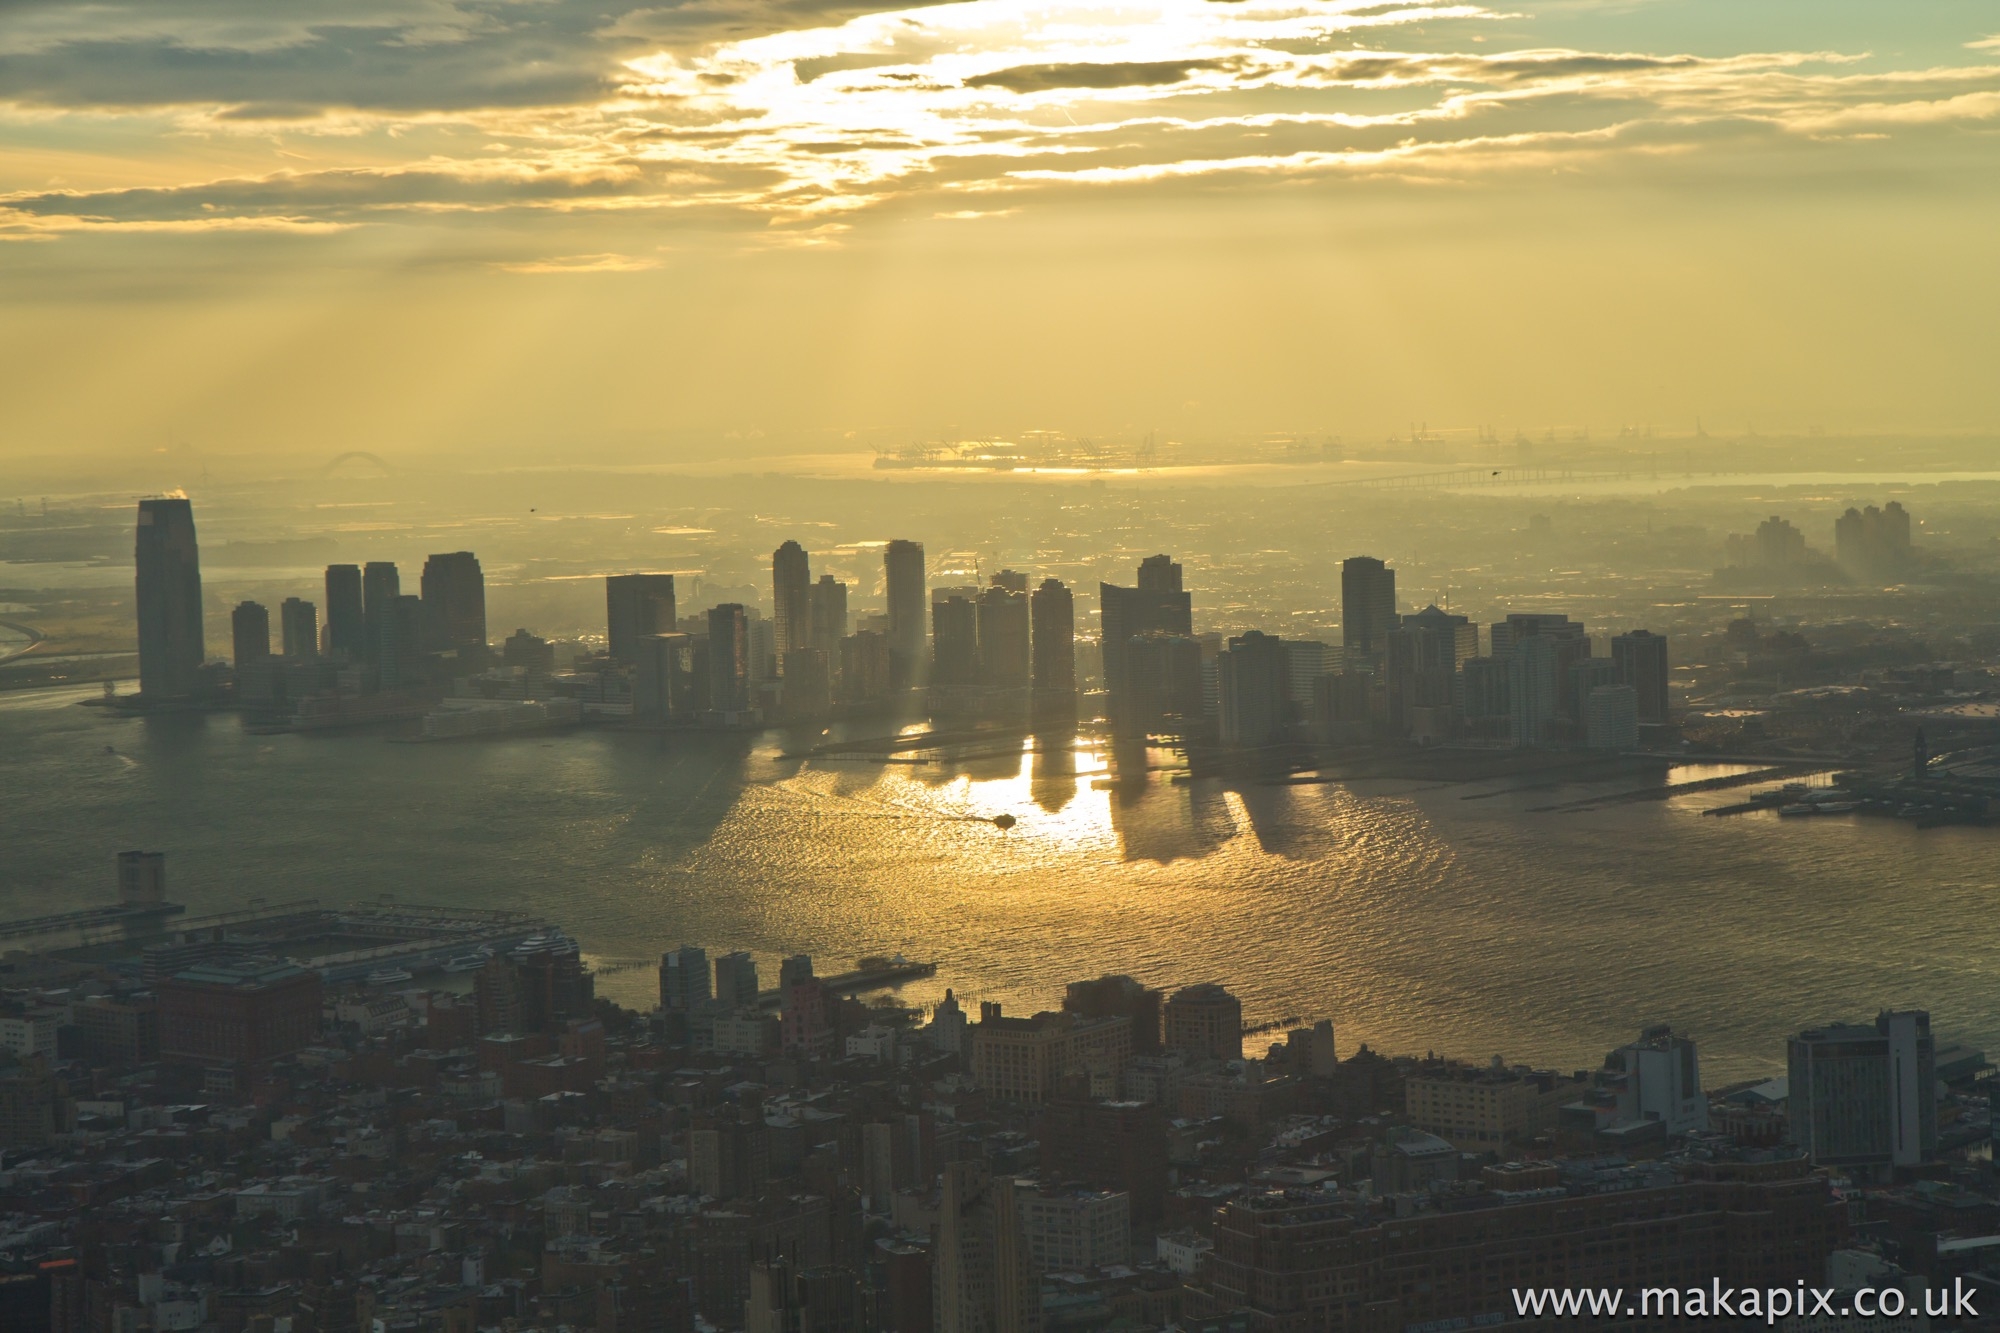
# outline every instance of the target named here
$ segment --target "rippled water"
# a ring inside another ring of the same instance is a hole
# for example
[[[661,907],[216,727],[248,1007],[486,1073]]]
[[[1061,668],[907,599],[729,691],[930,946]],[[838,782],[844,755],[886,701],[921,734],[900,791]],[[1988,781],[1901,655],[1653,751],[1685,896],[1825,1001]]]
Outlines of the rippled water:
[[[118,720],[75,704],[86,691],[0,695],[0,914],[20,915],[112,900],[112,853],[127,846],[169,850],[171,896],[199,913],[262,899],[373,897],[538,910],[574,933],[603,972],[601,990],[627,1004],[651,1005],[658,951],[684,941],[753,951],[774,976],[777,956],[812,951],[828,971],[868,952],[941,960],[941,976],[905,995],[928,1000],[945,986],[1022,1011],[1056,1004],[1064,981],[1119,970],[1164,986],[1219,979],[1244,998],[1249,1018],[1332,1017],[1342,1044],[1583,1066],[1651,1020],[1672,1022],[1698,1037],[1711,1081],[1781,1069],[1786,1032],[1830,1018],[1867,1018],[1884,1005],[1929,1007],[1945,1035],[1999,1043],[2000,912],[1993,911],[2000,834],[1851,818],[1698,817],[1732,791],[1563,814],[1530,809],[1588,793],[1398,782],[1282,787],[1155,781],[1138,791],[1097,789],[1095,752],[1009,755],[958,767],[782,759],[777,738],[623,735],[607,731],[447,745],[396,745],[375,737],[249,737],[230,716]],[[1008,832],[968,818],[1006,812],[1020,821]]]

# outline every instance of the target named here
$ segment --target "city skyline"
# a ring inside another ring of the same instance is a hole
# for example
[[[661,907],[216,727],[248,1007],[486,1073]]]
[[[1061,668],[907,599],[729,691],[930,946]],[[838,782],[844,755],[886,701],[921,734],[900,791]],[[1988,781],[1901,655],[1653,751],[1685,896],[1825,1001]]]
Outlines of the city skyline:
[[[1992,311],[2000,306],[2000,17],[1991,0],[1529,0],[839,0],[350,0],[15,0],[0,17],[0,1329],[7,1333],[1450,1333],[1535,1326],[1977,1333],[2000,1326],[2000,872],[2000,392]]]

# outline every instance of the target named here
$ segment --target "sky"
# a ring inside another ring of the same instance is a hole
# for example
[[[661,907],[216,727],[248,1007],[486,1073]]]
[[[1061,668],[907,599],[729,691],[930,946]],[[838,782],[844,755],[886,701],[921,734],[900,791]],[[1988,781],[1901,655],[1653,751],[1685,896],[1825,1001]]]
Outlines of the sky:
[[[1951,432],[2000,430],[1993,309],[2000,308],[2000,9],[1982,0],[1534,0],[1498,5],[1349,0],[984,0],[891,9],[824,0],[10,0],[0,23],[0,459],[186,447],[281,457],[480,449],[576,460],[830,449],[1037,430],[1223,439],[1287,432],[1372,440],[1411,425],[1541,427]]]

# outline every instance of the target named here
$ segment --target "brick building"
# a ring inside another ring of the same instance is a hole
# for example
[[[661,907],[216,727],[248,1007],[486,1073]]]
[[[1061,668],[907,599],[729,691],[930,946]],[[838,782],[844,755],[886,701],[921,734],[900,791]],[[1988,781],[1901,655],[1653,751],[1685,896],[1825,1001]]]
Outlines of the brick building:
[[[321,1024],[322,982],[317,972],[274,959],[251,959],[202,963],[172,976],[158,986],[160,1049],[163,1059],[213,1065],[254,1065],[302,1049],[317,1040]]]
[[[1846,1206],[1796,1158],[1781,1180],[1687,1180],[1662,1188],[1624,1190],[1394,1218],[1357,1220],[1349,1209],[1303,1193],[1270,1193],[1233,1199],[1223,1210],[1190,1299],[1198,1317],[1253,1311],[1257,1327],[1289,1333],[1336,1333],[1404,1329],[1437,1320],[1501,1322],[1512,1317],[1511,1290],[1546,1286],[1708,1289],[1711,1283],[1766,1288],[1822,1280],[1826,1257],[1846,1239]]]

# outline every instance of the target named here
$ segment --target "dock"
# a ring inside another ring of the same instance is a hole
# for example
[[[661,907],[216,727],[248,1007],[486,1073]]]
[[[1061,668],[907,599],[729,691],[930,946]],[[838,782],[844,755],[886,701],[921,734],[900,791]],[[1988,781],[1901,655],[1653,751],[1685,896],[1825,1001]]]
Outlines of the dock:
[[[833,993],[845,995],[892,987],[906,981],[933,977],[938,970],[938,963],[901,961],[874,968],[864,969],[815,979]],[[756,1003],[762,1009],[777,1010],[782,1008],[782,991],[773,989],[759,993]]]

